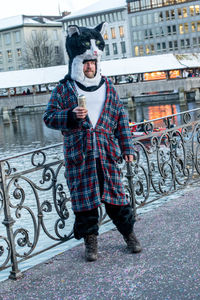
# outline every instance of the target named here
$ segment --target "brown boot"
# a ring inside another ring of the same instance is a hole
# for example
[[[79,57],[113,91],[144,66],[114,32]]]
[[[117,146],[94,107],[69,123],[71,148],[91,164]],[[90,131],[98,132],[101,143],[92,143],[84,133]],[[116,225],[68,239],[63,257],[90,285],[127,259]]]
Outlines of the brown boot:
[[[123,236],[124,239],[128,247],[128,250],[132,253],[137,253],[141,252],[142,248],[139,241],[137,239],[134,232],[130,233],[129,235],[125,236]]]
[[[97,236],[93,234],[91,235],[89,235],[84,238],[85,248],[85,257],[86,261],[93,261],[97,260]]]

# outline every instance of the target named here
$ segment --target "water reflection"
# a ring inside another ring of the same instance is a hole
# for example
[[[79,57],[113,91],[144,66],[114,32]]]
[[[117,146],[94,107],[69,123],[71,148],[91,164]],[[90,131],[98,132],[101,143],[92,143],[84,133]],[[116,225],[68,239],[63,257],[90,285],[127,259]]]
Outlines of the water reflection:
[[[137,105],[136,110],[134,111],[129,111],[129,115],[132,120],[132,121],[139,122],[146,120],[150,120],[159,118],[170,115],[176,114],[185,111],[194,109],[198,107],[196,103],[194,102],[188,102],[186,106],[182,106],[178,103],[174,104],[174,103],[158,105],[141,104]],[[181,118],[182,117],[178,116],[173,118],[173,123],[178,125],[181,121]],[[163,121],[156,123],[156,126],[163,126]]]
[[[54,130],[47,128],[42,120],[42,113],[36,113],[34,114],[27,114],[18,116],[18,122],[14,122],[9,125],[4,125],[1,118],[0,121],[0,157],[10,156],[18,153],[53,144],[58,143],[62,141],[62,136],[60,131]],[[129,115],[132,121],[139,122],[142,120],[146,120],[159,118],[164,116],[178,113],[182,111],[193,109],[197,107],[195,102],[189,102],[186,107],[181,106],[177,103],[175,104],[149,105],[142,104],[137,106],[135,111],[129,111]],[[179,122],[177,118],[174,122]]]
[[[0,157],[15,154],[21,152],[27,151],[32,149],[41,147],[52,144],[62,142],[62,134],[58,131],[47,128],[42,120],[42,115],[43,114],[39,113],[34,115],[30,114],[22,115],[18,116],[18,122],[11,123],[10,125],[3,125],[2,118],[0,121],[0,128],[1,126],[0,135]]]

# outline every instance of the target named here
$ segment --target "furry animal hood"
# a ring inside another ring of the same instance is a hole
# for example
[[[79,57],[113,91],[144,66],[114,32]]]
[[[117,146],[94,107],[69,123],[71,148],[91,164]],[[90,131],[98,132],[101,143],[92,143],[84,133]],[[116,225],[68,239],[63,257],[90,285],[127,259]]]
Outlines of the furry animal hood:
[[[100,61],[105,45],[105,43],[102,36],[104,33],[106,23],[102,23],[97,26],[93,28],[80,27],[75,25],[70,25],[68,28],[66,40],[66,50],[69,57],[69,70],[67,76],[61,81],[62,83],[67,80],[70,79],[74,80],[87,88],[97,86],[101,83],[101,72]],[[90,60],[96,61],[96,73],[94,78],[88,78],[84,75],[83,70],[83,63]]]

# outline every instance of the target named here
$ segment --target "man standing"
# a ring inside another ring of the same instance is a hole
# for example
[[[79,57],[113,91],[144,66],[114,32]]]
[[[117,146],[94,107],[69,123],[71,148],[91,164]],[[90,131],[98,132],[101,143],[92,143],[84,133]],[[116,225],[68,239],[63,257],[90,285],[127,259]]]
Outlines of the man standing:
[[[105,44],[102,36],[105,24],[103,23],[92,29],[75,26],[69,26],[66,42],[66,47],[69,58],[69,73],[53,91],[48,105],[44,115],[44,121],[48,127],[61,130],[64,137],[65,174],[70,192],[71,196],[72,206],[75,216],[74,231],[74,235],[76,239],[84,238],[85,246],[85,257],[87,261],[94,261],[98,258],[97,247],[98,223],[98,208],[103,202],[107,213],[123,237],[131,253],[135,253],[140,252],[142,248],[133,231],[134,219],[131,207],[126,198],[124,188],[120,178],[120,172],[116,162],[122,156],[128,162],[133,161],[133,150],[132,139],[127,116],[111,81],[106,77],[101,75],[100,68],[100,57],[103,51]],[[78,105],[78,95],[84,95],[86,99],[86,107],[82,107]]]

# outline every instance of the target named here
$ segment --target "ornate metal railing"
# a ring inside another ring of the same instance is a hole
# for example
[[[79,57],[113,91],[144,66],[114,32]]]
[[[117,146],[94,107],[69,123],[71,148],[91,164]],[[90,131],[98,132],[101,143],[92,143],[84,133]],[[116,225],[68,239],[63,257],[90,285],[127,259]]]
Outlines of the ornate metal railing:
[[[42,148],[0,160],[0,269],[1,270],[11,267],[10,278],[15,279],[20,277],[21,273],[18,267],[19,263],[73,238],[73,214],[71,209],[69,192],[65,182],[64,175],[62,144]],[[130,201],[136,215],[136,209],[171,193],[199,179],[200,169],[200,109],[193,110],[162,118],[132,125],[133,135],[133,140],[135,147],[133,163],[126,163],[121,160],[118,165],[121,171],[122,177],[126,190],[127,197]],[[109,221],[102,208],[100,208],[100,225]]]

